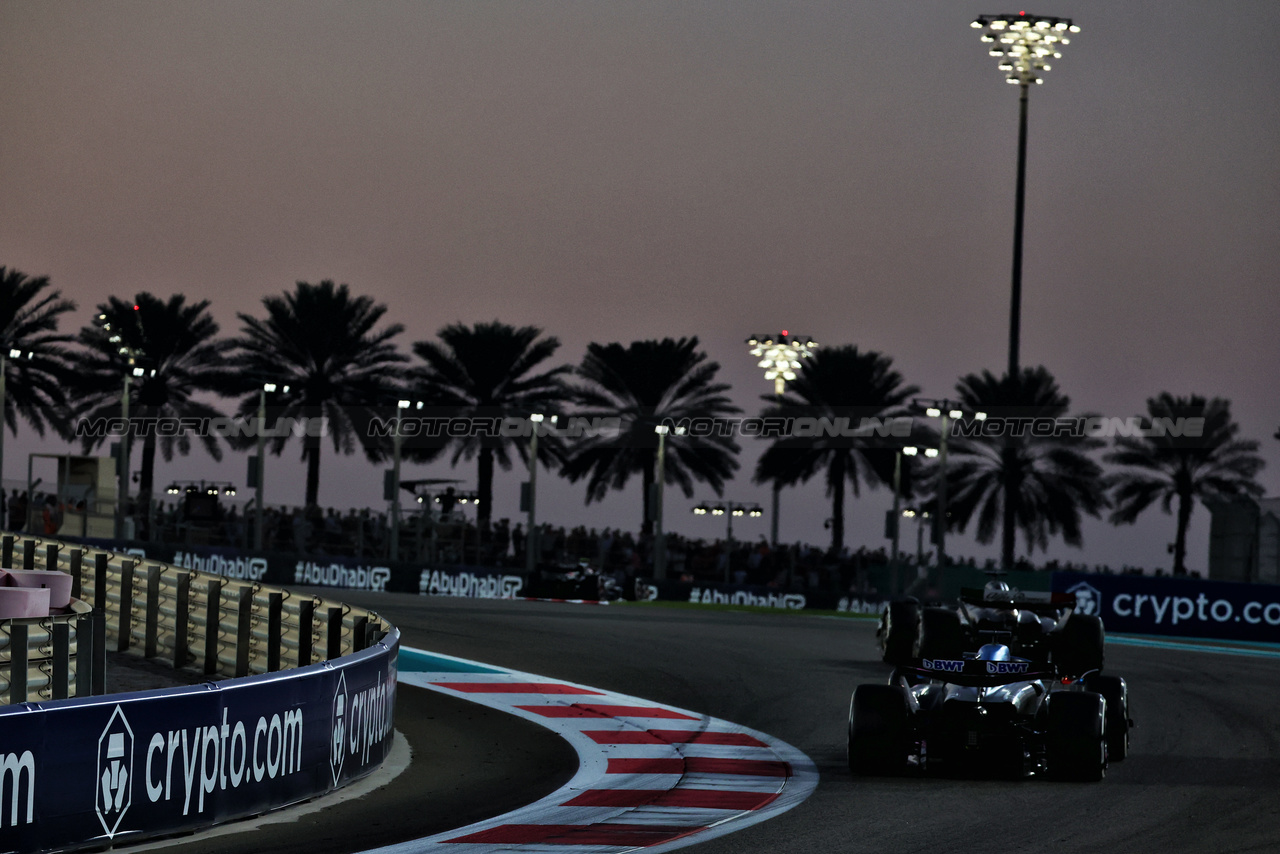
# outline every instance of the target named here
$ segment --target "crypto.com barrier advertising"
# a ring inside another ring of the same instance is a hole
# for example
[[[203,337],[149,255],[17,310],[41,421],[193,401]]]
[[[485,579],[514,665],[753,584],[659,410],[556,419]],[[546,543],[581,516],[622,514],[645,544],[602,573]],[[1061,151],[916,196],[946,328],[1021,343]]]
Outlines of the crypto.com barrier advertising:
[[[0,851],[32,852],[125,844],[143,837],[195,830],[325,794],[378,768],[392,745],[398,632],[368,650],[334,661],[270,675],[196,686],[0,708]]]
[[[1280,642],[1280,586],[1176,578],[1123,575],[1094,575],[1054,572],[1052,591],[1075,593],[1081,613],[1100,615],[1107,631],[1264,642]]]

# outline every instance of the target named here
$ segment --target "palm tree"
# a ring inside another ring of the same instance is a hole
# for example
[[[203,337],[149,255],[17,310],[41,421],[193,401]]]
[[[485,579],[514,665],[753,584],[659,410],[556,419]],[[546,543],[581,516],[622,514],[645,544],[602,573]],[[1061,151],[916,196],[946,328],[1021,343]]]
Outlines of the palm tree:
[[[1115,506],[1109,520],[1115,524],[1132,524],[1143,511],[1159,499],[1165,513],[1171,512],[1173,501],[1177,499],[1177,524],[1174,548],[1174,575],[1185,575],[1185,537],[1195,500],[1253,496],[1260,497],[1265,491],[1254,479],[1265,463],[1257,454],[1259,442],[1237,439],[1239,427],[1231,418],[1228,401],[1217,397],[1207,401],[1202,396],[1176,397],[1166,392],[1146,401],[1151,424],[1145,436],[1117,436],[1114,449],[1104,457],[1107,462],[1127,468],[1108,478]]]
[[[948,528],[963,531],[976,514],[978,542],[991,543],[999,526],[1002,538],[1002,562],[1007,569],[1013,565],[1017,531],[1022,530],[1029,549],[1047,549],[1049,537],[1061,535],[1067,545],[1081,546],[1082,512],[1095,516],[1107,505],[1100,467],[1086,452],[1102,445],[1101,440],[1054,430],[1055,435],[1040,436],[1027,429],[1013,429],[1011,425],[1030,423],[1022,419],[1054,419],[1067,414],[1071,400],[1061,393],[1055,379],[1044,367],[1024,368],[1016,378],[994,376],[990,371],[964,376],[955,387],[965,410],[987,412],[992,420],[1005,419],[1002,434],[955,440],[948,446],[955,459],[947,466]]]
[[[533,413],[557,414],[566,396],[562,376],[570,370],[569,366],[554,367],[541,373],[532,373],[558,350],[560,343],[556,337],[542,337],[542,330],[534,326],[514,327],[496,321],[469,326],[451,323],[437,333],[441,343],[420,340],[413,345],[414,353],[425,363],[410,379],[411,386],[441,411],[455,417],[483,419],[489,424],[504,418],[526,419]],[[509,448],[515,444],[522,459],[526,457],[525,445],[497,431],[473,430],[470,435],[448,437],[444,443],[455,448],[451,464],[478,457],[478,492],[477,527],[486,533],[491,519],[494,463],[509,471],[513,463]],[[538,443],[539,458],[545,462],[560,458],[561,446],[554,436]]]
[[[50,282],[48,276],[30,277],[18,270],[0,266],[0,358],[6,366],[4,372],[3,410],[0,414],[0,443],[4,424],[16,435],[19,414],[42,437],[46,422],[60,433],[66,433],[64,383],[68,376],[69,352],[63,345],[72,341],[72,335],[56,333],[60,316],[76,309],[75,303],[62,298],[59,290],[49,290]]]
[[[920,390],[915,385],[903,385],[903,376],[892,368],[892,358],[874,351],[860,351],[855,345],[819,349],[805,363],[780,399],[770,396],[763,399],[778,402],[766,411],[765,416],[826,418],[836,429],[821,429],[816,436],[792,435],[775,440],[758,461],[754,479],[757,483],[773,482],[788,485],[805,482],[822,472],[832,504],[832,552],[838,554],[844,547],[844,497],[846,480],[857,497],[862,483],[872,487],[885,481],[885,459],[892,460],[882,441],[862,430],[863,418],[883,419],[895,415],[905,401]]]
[[[577,373],[586,383],[573,389],[576,401],[585,409],[579,414],[588,419],[617,419],[621,430],[585,437],[578,442],[560,472],[574,482],[587,478],[586,503],[603,499],[610,489],[623,490],[633,474],[640,474],[642,483],[642,532],[651,533],[653,519],[651,499],[656,476],[657,435],[654,428],[666,420],[676,424],[687,419],[710,419],[739,412],[726,395],[729,385],[714,381],[720,366],[700,350],[698,337],[637,341],[627,345],[590,343]],[[707,483],[719,495],[738,467],[735,456],[740,449],[731,436],[718,435],[668,434],[664,456],[664,481],[678,485],[687,497],[692,497],[695,480]]]
[[[225,358],[231,342],[217,338],[219,327],[209,313],[207,299],[187,305],[185,295],[175,294],[166,301],[146,291],[127,301],[114,297],[98,306],[96,321],[80,330],[77,342],[83,347],[70,385],[76,396],[73,413],[85,421],[122,416],[123,382],[130,382],[130,423],[147,424],[136,419],[205,419],[223,416],[215,407],[193,398],[193,394],[220,389],[228,373]],[[185,456],[191,449],[191,440],[186,431],[144,429],[138,501],[145,506],[153,492],[155,456],[158,447],[166,461],[172,460],[175,449]],[[80,431],[79,438],[86,453],[109,437],[102,431]],[[223,453],[215,437],[204,431],[197,438],[215,460],[220,460]]]
[[[375,329],[388,308],[365,296],[352,296],[348,285],[325,280],[316,285],[299,281],[294,291],[262,299],[267,316],[260,319],[238,312],[243,329],[233,361],[241,373],[233,391],[242,396],[238,409],[240,417],[256,418],[263,381],[289,387],[272,400],[278,419],[300,419],[301,425],[325,425],[323,430],[306,427],[302,453],[306,464],[305,505],[317,505],[323,432],[331,438],[335,453],[352,454],[358,442],[371,462],[384,459],[386,441],[365,428],[394,401],[402,382],[404,357],[390,341],[404,330],[398,323]],[[278,456],[291,436],[280,435],[271,437],[269,449]]]

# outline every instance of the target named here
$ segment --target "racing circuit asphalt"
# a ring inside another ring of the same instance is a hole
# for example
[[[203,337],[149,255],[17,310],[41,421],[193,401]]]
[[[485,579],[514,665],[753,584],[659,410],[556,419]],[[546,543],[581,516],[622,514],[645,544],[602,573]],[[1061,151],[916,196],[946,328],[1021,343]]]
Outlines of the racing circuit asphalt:
[[[1130,756],[1097,784],[945,778],[852,778],[844,762],[849,694],[858,683],[882,681],[889,670],[877,657],[873,620],[720,612],[626,605],[602,606],[438,598],[343,591],[344,600],[376,610],[402,630],[402,644],[626,693],[710,714],[778,737],[804,751],[817,765],[822,779],[811,798],[782,816],[696,846],[700,854],[804,852],[950,852],[1047,850],[1057,852],[1259,852],[1280,850],[1280,667],[1277,660],[1108,644],[1106,669],[1129,680],[1134,729]],[[400,686],[395,721],[414,749],[414,764],[386,788],[288,822],[205,840],[180,841],[169,850],[220,852],[354,852],[459,826],[536,799],[568,780],[577,762],[558,737],[530,723],[413,687]]]

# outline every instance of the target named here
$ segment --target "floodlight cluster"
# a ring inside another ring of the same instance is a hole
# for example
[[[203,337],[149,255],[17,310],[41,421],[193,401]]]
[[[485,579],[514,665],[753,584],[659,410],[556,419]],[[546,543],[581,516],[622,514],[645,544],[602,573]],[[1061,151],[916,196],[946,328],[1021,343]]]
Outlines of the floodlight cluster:
[[[979,16],[970,26],[981,31],[981,41],[989,45],[989,54],[998,59],[1000,70],[1006,72],[1007,83],[1024,85],[1044,83],[1041,73],[1052,69],[1049,60],[1061,57],[1061,47],[1071,43],[1067,34],[1079,32],[1080,28],[1072,23],[1072,19],[1029,15],[1025,11],[1013,14]]]
[[[750,354],[760,359],[758,366],[765,370],[765,379],[775,381],[775,394],[782,395],[785,390],[785,383],[796,379],[795,371],[801,367],[801,360],[810,356],[819,345],[810,337],[791,337],[785,329],[779,336],[768,335],[764,336],[754,335],[747,339],[746,343],[751,347]]]
[[[166,493],[172,495],[184,494],[193,495],[204,494],[215,498],[220,494],[230,497],[236,495],[237,490],[233,484],[221,482],[189,481],[174,481],[166,487]]]
[[[704,515],[723,516],[727,514],[737,517],[748,516],[752,518],[757,518],[763,515],[763,510],[757,505],[749,505],[733,503],[723,503],[711,504],[701,503],[692,508],[692,512],[696,515]]]

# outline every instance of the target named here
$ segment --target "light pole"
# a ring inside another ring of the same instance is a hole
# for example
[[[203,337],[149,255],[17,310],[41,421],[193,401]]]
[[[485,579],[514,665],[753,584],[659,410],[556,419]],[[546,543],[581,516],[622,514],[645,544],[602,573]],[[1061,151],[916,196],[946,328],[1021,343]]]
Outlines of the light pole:
[[[121,401],[121,414],[124,425],[124,434],[121,438],[118,476],[120,485],[117,497],[115,535],[118,540],[125,537],[125,522],[129,492],[130,458],[132,429],[129,421],[130,387],[133,377],[143,377],[147,372],[136,363],[143,354],[142,347],[126,344],[121,330],[113,330],[107,313],[99,313],[94,322],[107,337],[107,343],[116,345],[116,351],[124,360],[125,369]],[[145,341],[139,305],[134,303],[133,309],[137,330],[137,341]]]
[[[399,556],[400,479],[401,465],[401,449],[402,445],[401,428],[403,411],[411,406],[411,401],[402,399],[397,401],[395,428],[393,439],[393,466],[391,480],[392,491],[391,498],[390,549],[389,556],[390,561],[397,561]]]
[[[919,449],[914,446],[905,446],[895,452],[895,459],[893,489],[892,529],[891,570],[891,595],[897,595],[899,580],[899,564],[900,524],[902,516],[900,507],[901,499],[901,480],[902,456],[917,456]]]
[[[663,526],[663,503],[665,480],[665,438],[669,431],[668,425],[656,425],[654,429],[658,437],[656,468],[656,491],[654,505],[654,578],[663,581],[666,577],[666,561],[665,538]]]
[[[23,351],[16,348],[10,348],[6,351],[0,351],[0,508],[6,507],[3,492],[4,431],[7,423],[6,415],[7,399],[6,379],[7,375],[7,359],[17,359],[23,357]],[[0,520],[0,527],[7,527],[7,517]],[[29,361],[35,354],[29,351],[25,356]]]
[[[534,413],[529,416],[531,424],[531,432],[529,470],[529,487],[526,544],[526,572],[532,574],[536,567],[537,533],[536,524],[536,485],[538,432],[539,426],[544,420],[544,415],[540,413]]]
[[[795,370],[801,368],[802,360],[810,357],[820,345],[810,337],[792,337],[787,330],[782,330],[779,336],[765,335],[752,335],[745,341],[751,348],[748,353],[760,360],[757,366],[765,370],[765,380],[774,380],[776,401],[781,405],[786,383],[796,378]],[[781,483],[775,480],[772,490],[771,544],[774,549],[778,547]]]
[[[924,578],[923,534],[924,530],[924,520],[930,519],[930,514],[927,512],[918,511],[914,508],[908,508],[902,512],[902,516],[906,518],[915,518],[917,521],[917,565],[920,578]]]
[[[1080,28],[1072,23],[1071,19],[1029,15],[1024,11],[1014,14],[982,15],[971,23],[971,27],[982,31],[981,41],[989,45],[989,54],[999,60],[999,70],[1006,72],[1006,82],[1020,86],[1020,100],[1014,239],[1012,270],[1009,353],[1009,377],[1015,378],[1019,371],[1020,322],[1023,228],[1025,193],[1026,151],[1028,96],[1030,85],[1044,83],[1040,73],[1051,69],[1048,60],[1061,57],[1061,47],[1070,43],[1067,34],[1079,32]]]
[[[946,552],[945,543],[948,523],[946,470],[948,441],[951,420],[962,418],[966,413],[954,402],[947,400],[914,399],[913,404],[918,408],[923,407],[927,416],[941,419],[941,428],[939,446],[936,452],[939,462],[939,467],[936,482],[937,507],[936,516],[936,539],[938,550],[937,566],[940,573],[945,570]],[[972,413],[974,418],[979,421],[985,420],[987,416],[985,412]],[[934,450],[930,448],[925,455],[934,456],[929,451]]]
[[[122,392],[122,419],[124,423],[125,431],[122,437],[120,453],[121,469],[119,477],[120,493],[117,508],[117,524],[116,539],[124,539],[129,534],[125,520],[130,517],[128,511],[131,444],[132,431],[129,421],[131,383],[134,377],[141,377],[145,375],[145,369],[134,366],[124,376]],[[133,365],[133,357],[128,360]]]
[[[266,395],[277,390],[276,383],[264,382],[260,390],[257,431],[257,462],[254,480],[255,484],[255,503],[254,548],[258,551],[263,550],[264,536],[264,496],[266,411]],[[284,385],[281,390],[287,394],[290,386]]]
[[[656,469],[656,488],[654,496],[654,578],[661,580],[666,578],[666,547],[663,523],[663,516],[665,481],[665,439],[671,429],[666,425],[656,425],[654,429],[658,437],[658,443]],[[686,430],[682,427],[675,427],[675,435],[683,435]]]
[[[725,579],[727,584],[731,579],[732,568],[733,530],[733,517],[743,517],[758,518],[763,515],[763,510],[756,504],[748,504],[733,502],[722,502],[713,504],[700,503],[691,510],[696,515],[725,516],[727,521],[726,542],[726,564]]]

